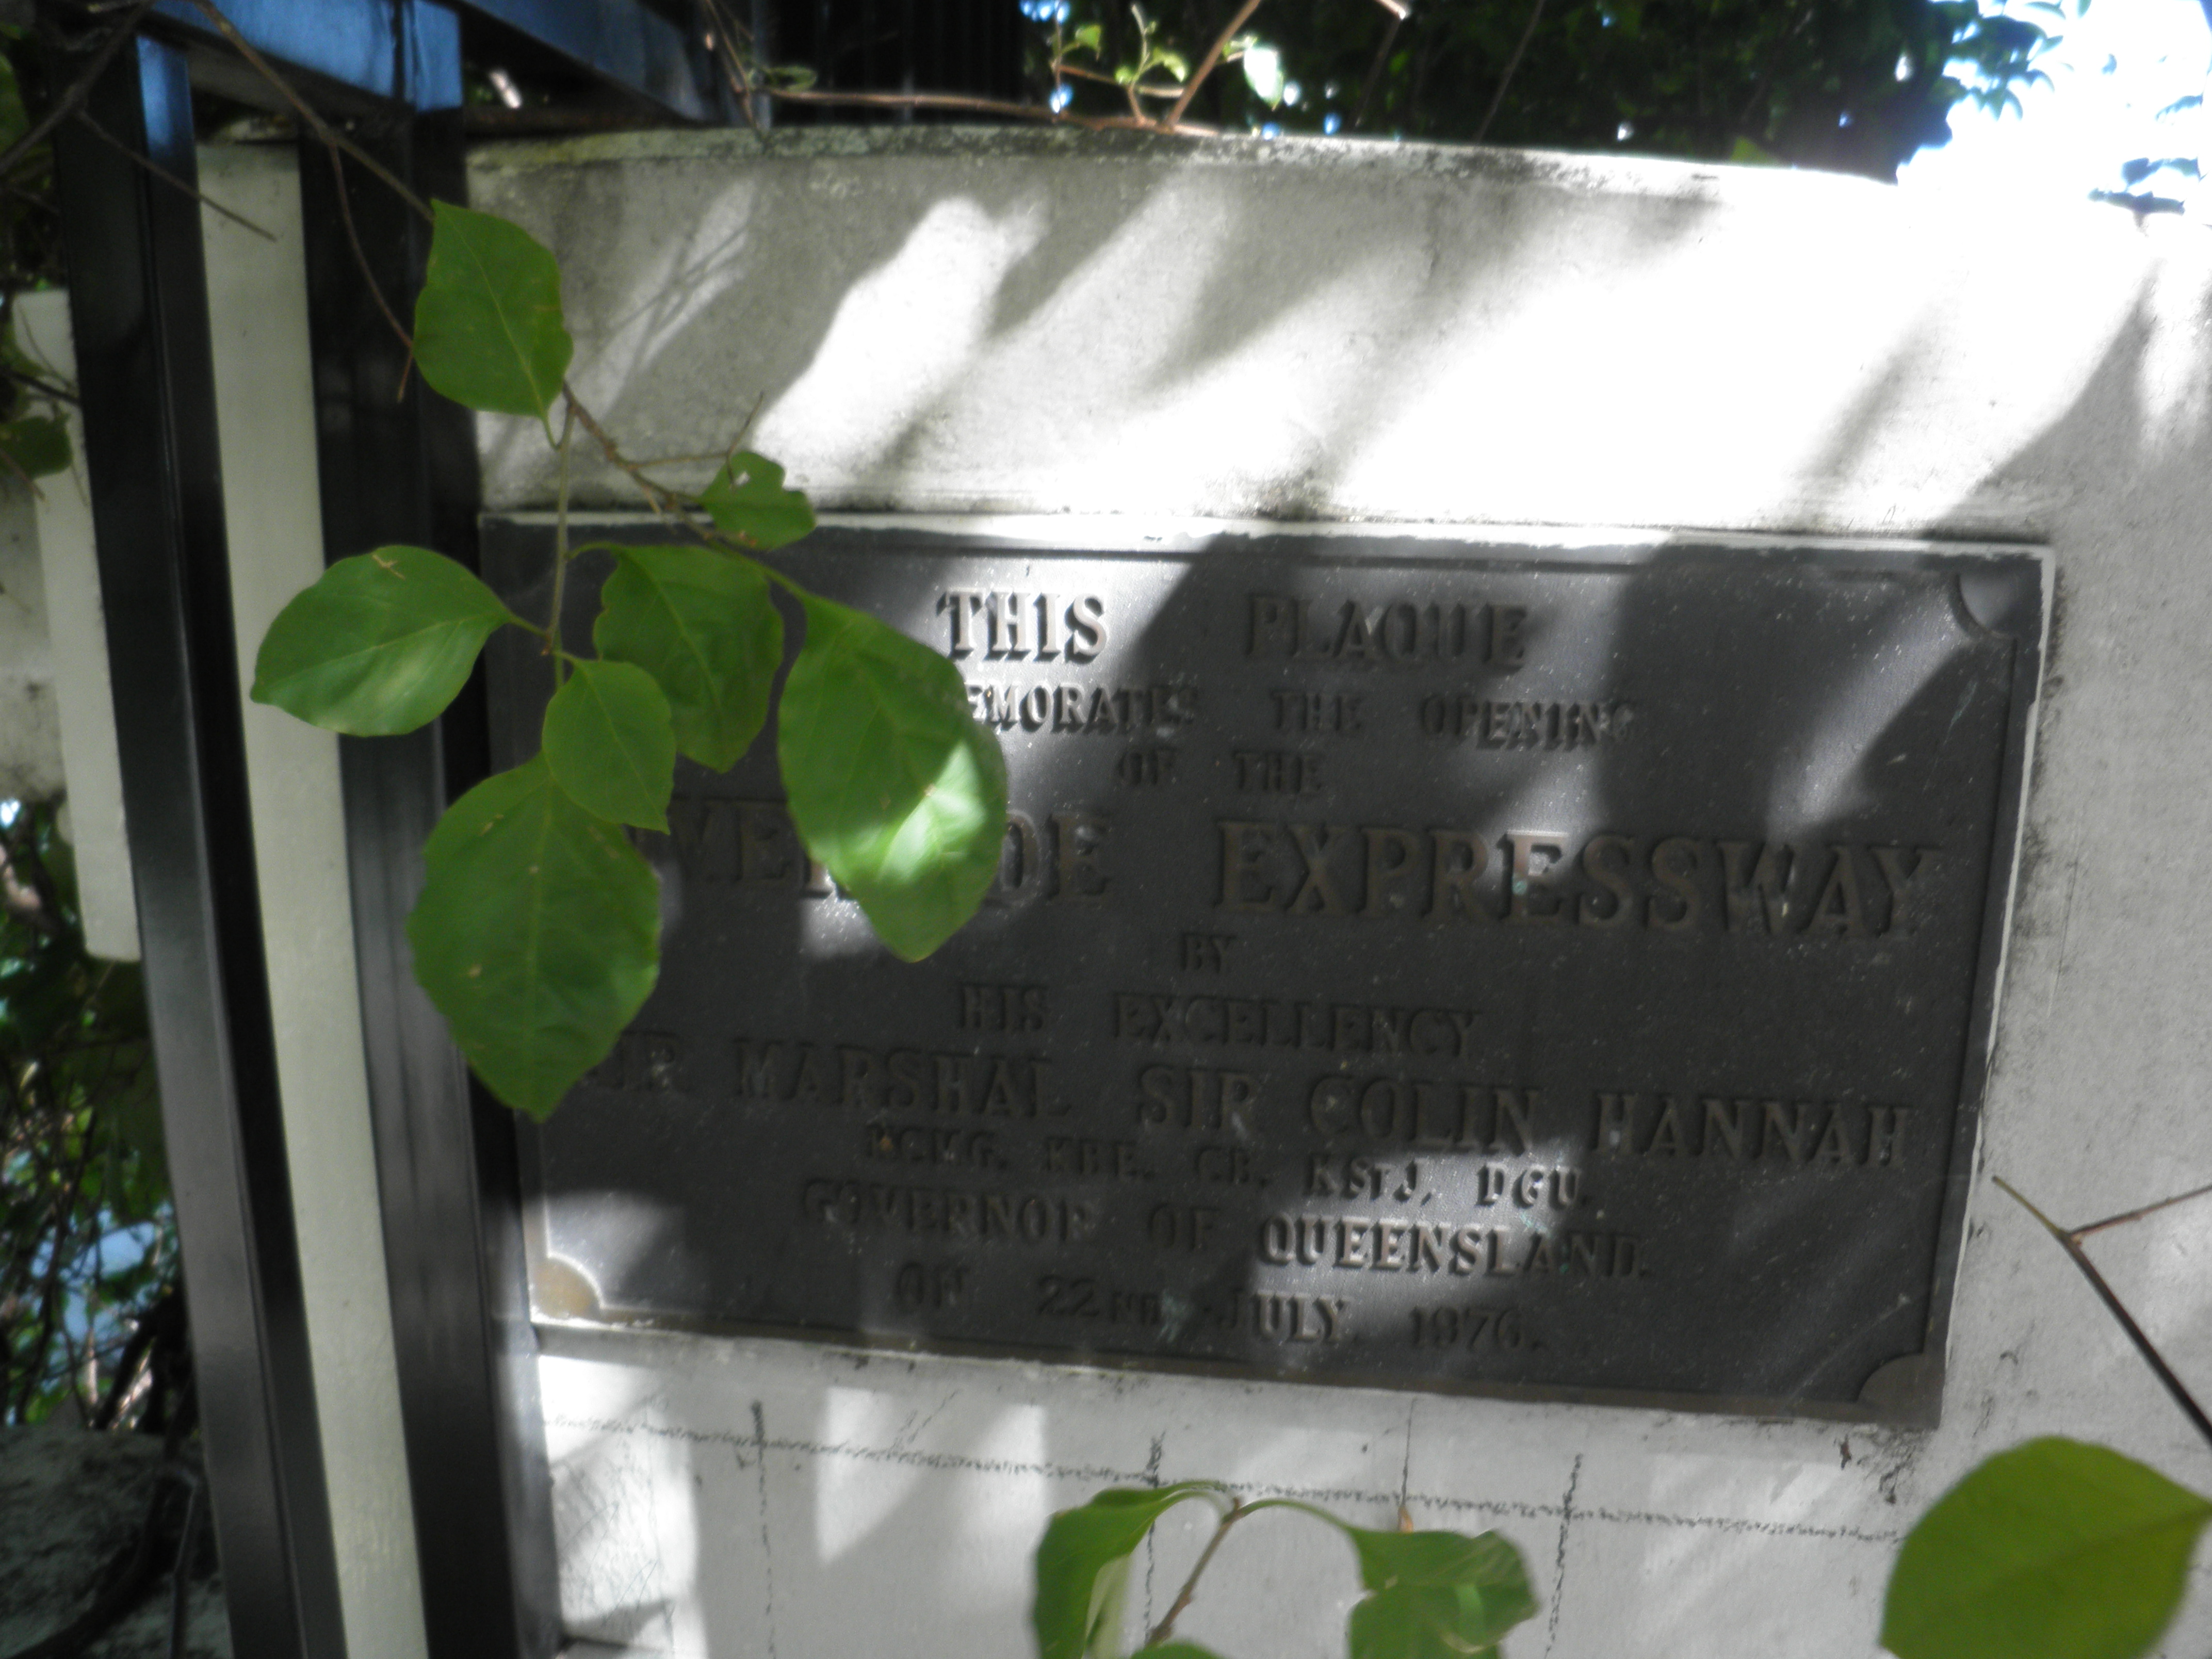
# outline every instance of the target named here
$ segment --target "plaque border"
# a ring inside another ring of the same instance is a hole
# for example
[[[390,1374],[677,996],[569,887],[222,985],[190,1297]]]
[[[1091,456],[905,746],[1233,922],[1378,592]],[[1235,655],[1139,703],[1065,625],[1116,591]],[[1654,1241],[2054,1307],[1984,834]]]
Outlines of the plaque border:
[[[1369,1391],[1929,1429],[1940,1425],[1954,1302],[1963,1252],[2024,843],[2043,673],[2056,599],[2056,557],[2047,544],[2016,538],[1987,541],[1590,526],[1196,520],[1164,520],[1071,516],[842,513],[822,514],[813,545],[866,554],[879,538],[896,537],[901,553],[933,546],[950,555],[1203,558],[1226,554],[1304,554],[1337,564],[1452,563],[1475,558],[1498,566],[1612,567],[1718,555],[1799,564],[1952,573],[1952,601],[1960,627],[2013,641],[2012,681],[1952,1139],[1934,1248],[1923,1347],[1878,1367],[1853,1402],[1486,1380],[1374,1379],[1227,1362],[935,1337],[908,1337],[790,1323],[699,1319],[602,1305],[591,1318],[544,1313],[532,1303],[532,1324],[565,1352],[594,1336],[651,1332],[694,1337],[793,1341],[831,1352],[933,1354],[1109,1374],[1148,1373],[1243,1382],[1357,1389]],[[483,514],[479,524],[486,553],[550,537],[555,515],[532,511]],[[662,521],[628,512],[572,512],[570,530],[653,543],[675,539]],[[532,1146],[536,1126],[520,1123],[522,1232],[532,1264],[547,1254]]]

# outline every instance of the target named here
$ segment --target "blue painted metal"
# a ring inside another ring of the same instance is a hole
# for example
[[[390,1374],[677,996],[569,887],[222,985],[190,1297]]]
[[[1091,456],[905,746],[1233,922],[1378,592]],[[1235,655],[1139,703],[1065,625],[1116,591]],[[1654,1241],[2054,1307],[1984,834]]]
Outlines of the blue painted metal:
[[[717,123],[726,118],[711,63],[696,33],[684,28],[638,0],[459,0],[469,12],[506,26],[583,69],[639,94],[684,120]]]
[[[224,15],[257,49],[289,70],[307,72],[356,91],[426,111],[458,107],[463,100],[460,20],[448,6],[423,0],[220,0]],[[215,43],[223,38],[203,12],[187,0],[158,0],[153,15],[191,39]]]

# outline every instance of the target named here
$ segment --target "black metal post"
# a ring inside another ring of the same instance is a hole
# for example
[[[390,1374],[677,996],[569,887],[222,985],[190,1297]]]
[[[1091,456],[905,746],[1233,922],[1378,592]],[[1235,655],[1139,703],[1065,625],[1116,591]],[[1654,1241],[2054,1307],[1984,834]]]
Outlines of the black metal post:
[[[235,1652],[258,1659],[345,1653],[282,1118],[252,836],[198,204],[70,123],[54,139],[147,983],[188,1282],[210,1478]],[[403,924],[421,882],[422,843],[447,802],[484,775],[488,751],[480,685],[436,727],[407,738],[341,744],[356,947],[398,1381],[428,1648],[440,1659],[541,1659],[559,1647],[557,1583],[521,1250],[513,1120],[472,1086],[440,1019],[412,980]],[[301,173],[325,556],[334,560],[391,540],[429,545],[473,563],[477,482],[471,417],[425,390],[374,302],[370,283],[404,317],[421,280],[428,233],[387,190],[350,166],[346,201],[370,270],[356,258],[326,154],[304,142]],[[465,198],[459,19],[446,0],[228,0],[228,20],[421,196]],[[461,0],[471,9],[679,117],[711,118],[726,106],[700,42],[641,0]],[[191,83],[281,110],[282,100],[184,0],[161,0],[161,37],[135,40],[104,76],[87,107],[99,125],[188,185],[196,176]],[[83,20],[45,0],[58,30]]]
[[[258,897],[218,453],[212,356],[198,203],[68,122],[54,140],[120,757],[151,1022],[191,1311],[196,1378],[234,1650],[244,1656],[343,1656],[344,1644],[280,1104]],[[184,182],[197,177],[189,81],[181,52],[142,37],[117,57],[93,90],[88,108],[103,130]]]
[[[343,739],[341,750],[363,1022],[401,1401],[429,1651],[434,1659],[551,1655],[560,1638],[549,1486],[537,1405],[535,1354],[521,1261],[512,1116],[475,1090],[439,1016],[413,979],[403,925],[421,884],[422,844],[447,802],[485,775],[487,754],[480,678],[441,725],[401,738]],[[353,255],[327,155],[310,143],[301,156],[325,554],[333,561],[393,542],[424,545],[475,563],[477,475],[472,417],[424,387],[369,289],[371,277],[399,315],[410,316],[428,252],[428,228],[362,167],[348,168],[348,204],[370,271]],[[465,191],[458,112],[410,118],[398,113],[356,128],[356,137],[422,197],[460,200]]]

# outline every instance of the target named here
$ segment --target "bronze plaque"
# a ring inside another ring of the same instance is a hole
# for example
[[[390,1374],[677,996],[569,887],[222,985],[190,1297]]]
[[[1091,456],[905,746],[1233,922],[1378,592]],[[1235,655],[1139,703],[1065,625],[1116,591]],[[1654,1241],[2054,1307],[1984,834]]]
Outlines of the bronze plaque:
[[[926,963],[897,962],[796,842],[781,804],[771,733],[729,775],[680,770],[671,835],[640,842],[663,876],[666,925],[661,986],[614,1056],[526,1141],[533,1282],[544,1315],[1352,1383],[1932,1421],[2014,847],[2043,621],[2043,564],[2032,551],[1685,546],[1563,550],[1317,534],[1135,551],[828,530],[778,556],[799,581],[883,617],[952,657],[1007,755],[1012,808],[999,881],[976,919]],[[509,763],[532,748],[544,669],[524,647],[495,660],[494,716]],[[507,576],[543,567],[550,531],[511,520],[487,526],[487,567],[527,614],[545,600]],[[586,567],[568,625],[587,629],[596,573]]]

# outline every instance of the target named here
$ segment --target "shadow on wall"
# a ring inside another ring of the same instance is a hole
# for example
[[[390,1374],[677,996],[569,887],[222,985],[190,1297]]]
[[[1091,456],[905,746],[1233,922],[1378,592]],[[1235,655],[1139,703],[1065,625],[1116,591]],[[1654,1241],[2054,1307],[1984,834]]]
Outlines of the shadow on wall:
[[[562,254],[581,394],[639,455],[719,453],[757,408],[749,442],[784,460],[823,507],[999,510],[1017,493],[1085,510],[1209,511],[1147,477],[1202,434],[1208,487],[1250,510],[1293,519],[1329,510],[1340,465],[1417,401],[1464,398],[1443,349],[1474,302],[1486,325],[1543,337],[1587,377],[1622,339],[1663,327],[1674,298],[1661,282],[1628,287],[1633,269],[1693,240],[1704,205],[1688,191],[1641,198],[1572,250],[1466,153],[1439,152],[1434,176],[1370,167],[1273,169],[1139,138],[1085,150],[1033,143],[1004,166],[927,146],[889,169],[784,144],[759,165],[733,143],[728,168],[636,145],[557,151],[608,158],[553,169],[522,149],[478,153],[474,198],[534,229]],[[550,500],[553,471],[541,436],[526,424],[485,421],[487,497],[501,507]],[[576,499],[592,507],[635,503],[620,475],[580,455]],[[1593,316],[1586,291],[1547,296],[1547,270],[1569,276],[1592,262],[1622,284]],[[1411,359],[1444,375],[1376,374],[1377,362]],[[1649,293],[1653,313],[1623,295]]]
[[[550,233],[570,270],[583,394],[643,454],[715,449],[760,394],[754,441],[842,506],[993,506],[994,479],[1091,510],[1113,510],[1118,476],[1146,511],[1203,474],[1220,513],[1340,511],[1371,487],[1376,449],[1454,395],[1528,410],[1555,444],[1583,398],[1585,495],[1553,474],[1553,520],[1644,499],[1709,528],[1996,529],[2051,538],[2058,553],[2058,605],[1990,1103],[1987,1163],[2066,1215],[2100,1215],[2158,1196],[2212,1164],[2209,1038],[2190,989],[2212,975],[2212,888],[2147,871],[2148,849],[2196,847],[2212,748],[2203,556],[2212,532],[2212,294],[2203,248],[2125,242],[2118,219],[2018,235],[2006,245],[2080,254],[2011,267],[1989,252],[1932,254],[1893,289],[1857,293],[1810,268],[1822,246],[1768,249],[1764,285],[1802,274],[1803,302],[1746,288],[1750,343],[1714,335],[1725,267],[1701,246],[1710,205],[1685,196],[1641,202],[1589,244],[1510,193],[1472,227],[1396,204],[1388,233],[1333,241],[1289,176],[1246,189],[1218,166],[1095,167],[1077,208],[1063,185],[939,156],[896,189],[794,155],[732,180],[696,167],[576,167],[548,213],[494,166],[478,200]],[[1547,1611],[1514,1651],[1856,1655],[1870,1646],[1892,1540],[1939,1488],[1998,1445],[2051,1427],[2172,1448],[2156,1390],[2024,1218],[1982,1210],[1960,1285],[1946,1429],[1883,1439],[1811,1425],[1663,1422],[1639,1414],[1218,1382],[1066,1377],[1026,1369],[699,1345],[777,1358],[767,1382],[702,1357],[665,1382],[615,1364],[548,1361],[565,1595],[578,1635],[686,1655],[823,1652],[831,1632],[986,1655],[1025,1653],[1026,1557],[1046,1514],[1109,1483],[1212,1474],[1334,1495],[1355,1517],[1385,1525],[1401,1494],[1424,1523],[1504,1525],[1544,1571]],[[1244,1541],[1248,1559],[1214,1591],[1228,1652],[1334,1653],[1352,1578],[1305,1543]],[[2189,1376],[2212,1362],[2203,1230],[2145,1245],[2122,1285]],[[533,434],[494,423],[486,468],[509,503],[550,494]],[[1703,419],[1705,471],[1679,486],[1626,451],[1641,435],[1674,465],[1700,447],[1668,423]],[[1164,494],[1145,482],[1147,460],[1211,424],[1212,447]],[[1187,254],[1139,305],[1131,249]],[[2033,283],[2035,297],[1991,297],[1996,322],[1967,315],[1997,280]],[[2193,1603],[2169,1648],[2201,1646],[2212,1617]],[[1372,183],[1348,173],[1326,185],[1354,206]],[[1798,780],[1775,779],[1777,812],[1808,799]],[[1757,358],[1778,350],[1807,366],[1802,385]],[[1360,370],[1390,352],[1413,355],[1402,376]]]

